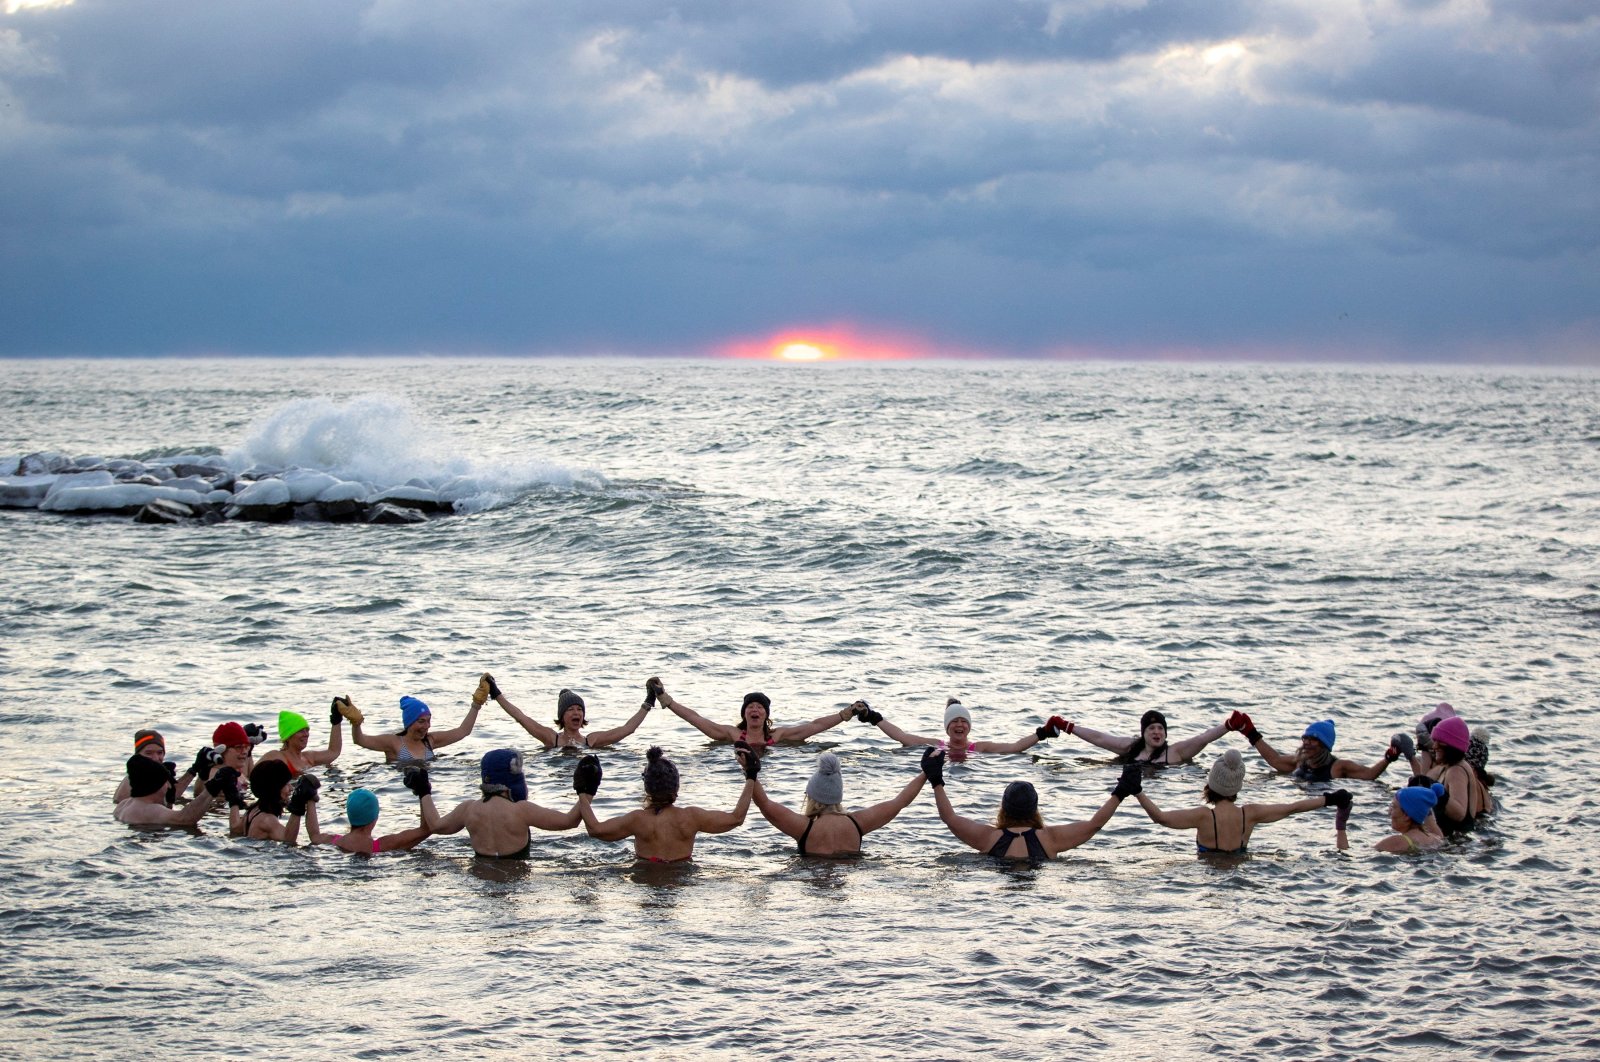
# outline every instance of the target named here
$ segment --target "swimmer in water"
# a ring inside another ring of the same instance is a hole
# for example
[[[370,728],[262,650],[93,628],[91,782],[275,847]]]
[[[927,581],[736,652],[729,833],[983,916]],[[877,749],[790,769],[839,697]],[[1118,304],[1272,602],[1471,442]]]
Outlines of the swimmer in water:
[[[165,764],[134,753],[125,764],[130,795],[118,803],[114,813],[116,820],[130,825],[188,827],[196,826],[212,805],[215,798],[210,792],[203,790],[183,807],[175,809],[165,803],[165,793],[172,783],[172,778]]]
[[[249,786],[257,801],[247,807],[239,817],[239,834],[247,838],[295,844],[303,822],[309,841],[314,844],[321,840],[315,809],[320,783],[316,777],[308,774],[293,779],[285,760],[263,758],[252,771]],[[286,811],[289,817],[286,823],[281,820]]]
[[[771,699],[762,692],[751,692],[743,698],[738,725],[713,723],[675,699],[665,690],[659,679],[652,679],[648,688],[653,691],[661,704],[713,740],[735,743],[743,740],[759,755],[775,744],[803,741],[852,717],[856,713],[853,707],[829,713],[807,723],[792,726],[774,727],[770,720]]]
[[[973,713],[957,699],[951,696],[947,701],[944,717],[945,740],[907,733],[885,719],[861,700],[850,707],[859,719],[877,727],[885,734],[905,746],[929,745],[948,752],[951,762],[959,762],[976,753],[1012,753],[1024,751],[1041,741],[1057,736],[1071,725],[1059,716],[1052,717],[1030,735],[1007,743],[970,740]]]
[[[1131,784],[1126,773],[1103,805],[1086,821],[1046,827],[1039,813],[1037,793],[1032,784],[1025,781],[1015,781],[1006,786],[995,822],[991,825],[961,816],[955,812],[945,792],[943,774],[946,752],[930,748],[924,751],[922,758],[923,771],[933,789],[940,817],[952,834],[972,848],[998,858],[1042,862],[1089,840],[1108,822],[1124,798],[1137,792],[1137,771]]]
[[[235,813],[245,807],[246,785],[253,766],[253,749],[265,736],[264,729],[254,724],[246,726],[231,721],[220,725],[213,732],[213,745],[200,751],[195,762],[197,793],[203,778],[205,788],[212,796],[222,798]]]
[[[346,713],[355,713],[355,707],[345,697],[334,697],[329,708],[330,732],[326,749],[309,750],[310,725],[306,717],[291,711],[279,712],[278,729],[281,745],[279,749],[270,751],[261,757],[259,763],[280,759],[288,765],[291,777],[300,777],[313,767],[332,765],[341,754],[343,737],[342,723],[349,717]]]
[[[433,804],[431,783],[425,768],[411,767],[405,773],[405,785],[420,797],[423,823],[435,834],[450,835],[466,829],[475,855],[492,859],[529,859],[531,848],[531,830],[559,831],[575,828],[582,821],[577,801],[567,812],[558,812],[529,801],[521,754],[510,748],[493,750],[483,756],[480,767],[482,799],[463,803],[442,817]],[[598,764],[595,760],[596,788],[598,784]]]
[[[1194,831],[1197,851],[1202,854],[1236,855],[1246,853],[1249,840],[1255,826],[1276,821],[1291,815],[1331,806],[1337,808],[1336,823],[1337,848],[1347,848],[1344,825],[1348,817],[1352,801],[1351,794],[1341,789],[1287,803],[1238,805],[1237,797],[1245,778],[1245,764],[1238,750],[1229,749],[1214,761],[1201,795],[1207,805],[1165,812],[1139,789],[1134,795],[1152,821],[1167,828]],[[1136,774],[1140,769],[1136,763],[1123,768],[1127,774]]]
[[[543,725],[525,714],[501,692],[492,676],[485,672],[483,678],[488,683],[489,694],[506,712],[547,749],[569,747],[597,749],[612,745],[633,734],[656,702],[656,697],[647,684],[646,696],[642,704],[628,720],[618,727],[585,735],[582,731],[587,722],[584,699],[569,689],[559,690],[555,717],[556,729]]]
[[[1139,736],[1131,739],[1102,732],[1066,721],[1060,728],[1068,734],[1116,754],[1113,762],[1124,764],[1137,762],[1160,766],[1188,763],[1208,745],[1222,737],[1227,731],[1225,724],[1218,724],[1192,737],[1168,744],[1167,719],[1159,710],[1151,709],[1141,716]]]
[[[350,854],[378,854],[384,852],[409,850],[428,837],[431,832],[425,824],[392,834],[374,837],[374,829],[380,813],[379,801],[376,794],[363,787],[352,791],[346,799],[346,816],[351,828],[347,834],[322,834],[314,843],[328,843]]]
[[[176,771],[176,763],[165,760],[166,751],[164,737],[155,729],[142,729],[134,734],[134,754],[162,765],[169,775],[170,783],[162,796],[167,807],[174,806],[196,776],[193,766],[180,777]],[[113,804],[119,804],[131,795],[131,781],[126,772],[113,795]]]
[[[863,836],[885,825],[913,801],[923,787],[927,777],[921,772],[894,797],[854,812],[847,812],[843,804],[843,783],[839,758],[832,751],[819,755],[816,769],[807,785],[805,798],[800,813],[769,799],[759,780],[755,780],[753,798],[760,813],[775,828],[797,841],[800,856],[836,857],[860,855]]]
[[[365,718],[357,711],[351,722],[352,737],[360,747],[384,753],[386,762],[404,765],[425,764],[436,757],[436,750],[462,740],[471,734],[483,705],[489,697],[489,683],[486,675],[481,677],[471,700],[471,706],[462,723],[453,729],[431,733],[431,710],[425,702],[410,696],[401,697],[402,730],[394,734],[366,735],[361,728]]]
[[[649,748],[646,766],[642,775],[645,794],[644,807],[604,821],[597,819],[590,802],[598,787],[599,770],[592,771],[592,788],[586,783],[579,791],[579,810],[590,836],[606,841],[617,841],[634,836],[636,859],[655,863],[687,862],[692,857],[695,841],[699,833],[720,834],[736,828],[744,822],[755,788],[761,758],[745,746],[735,751],[747,777],[741,793],[731,812],[678,806],[679,772],[658,746]],[[579,781],[575,771],[575,788]]]
[[[1444,842],[1443,834],[1433,822],[1435,809],[1445,792],[1445,787],[1436,782],[1426,785],[1409,785],[1396,793],[1390,808],[1390,824],[1395,832],[1376,843],[1375,850],[1392,854],[1409,854],[1440,847]]]
[[[1247,714],[1235,710],[1225,725],[1228,729],[1241,732],[1269,766],[1283,774],[1292,774],[1295,779],[1306,782],[1327,782],[1337,779],[1376,780],[1401,754],[1401,750],[1392,743],[1381,758],[1369,767],[1351,760],[1336,758],[1332,755],[1336,734],[1333,720],[1325,719],[1309,725],[1302,736],[1300,747],[1293,756],[1276,752],[1260,734]]]
[[[1494,811],[1494,800],[1472,763],[1466,760],[1473,740],[1465,721],[1456,716],[1440,720],[1432,732],[1436,763],[1426,776],[1442,784],[1446,791],[1434,813],[1443,832],[1447,836],[1473,829],[1479,818]]]

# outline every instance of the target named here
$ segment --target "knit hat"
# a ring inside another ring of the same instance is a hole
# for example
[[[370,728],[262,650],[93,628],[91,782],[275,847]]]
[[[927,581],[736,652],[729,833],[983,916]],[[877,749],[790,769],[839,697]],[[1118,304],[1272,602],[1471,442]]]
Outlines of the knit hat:
[[[1436,724],[1443,719],[1456,717],[1457,713],[1448,702],[1439,702],[1435,707],[1421,717],[1420,723],[1430,730],[1434,727],[1430,724]]]
[[[839,759],[835,753],[825,752],[818,757],[816,769],[807,785],[806,793],[816,804],[829,805],[841,803],[843,798],[843,787]]]
[[[1140,725],[1140,736],[1151,724],[1159,724],[1166,728],[1167,726],[1167,720],[1163,713],[1157,710],[1152,709],[1147,711],[1141,716]]]
[[[744,696],[741,705],[741,714],[745,707],[752,703],[758,703],[766,710],[770,713],[771,705],[771,699],[764,693],[757,691],[752,691]]]
[[[1436,744],[1441,744],[1458,750],[1464,754],[1468,751],[1471,739],[1470,731],[1465,721],[1457,716],[1453,716],[1442,719],[1434,728],[1432,735]]]
[[[1442,784],[1435,782],[1428,786],[1408,786],[1399,790],[1395,795],[1395,799],[1404,814],[1416,824],[1422,824],[1445,794],[1446,790]]]
[[[582,697],[569,689],[564,688],[559,691],[558,698],[558,711],[563,712],[568,708],[575,705],[581,708],[585,707],[585,703]]]
[[[1208,774],[1207,787],[1217,796],[1231,798],[1237,795],[1243,783],[1245,772],[1244,762],[1239,752],[1234,749],[1229,749],[1215,760]]]
[[[262,806],[269,812],[279,813],[283,810],[282,790],[292,777],[287,763],[279,759],[270,759],[257,764],[251,771],[249,782],[250,789]]]
[[[972,720],[971,712],[962,704],[958,701],[953,701],[947,705],[944,715],[944,726],[947,731],[953,721],[959,718],[967,721],[970,727]]]
[[[514,802],[527,800],[527,790],[521,755],[515,750],[506,748],[493,750],[483,756],[481,763],[482,790],[486,799],[504,793]]]
[[[655,804],[669,804],[675,801],[679,788],[679,773],[677,768],[670,760],[666,759],[662,750],[658,747],[652,746],[647,752],[648,763],[642,774],[645,791]]]
[[[1012,822],[1029,822],[1038,812],[1038,796],[1035,788],[1031,783],[1024,781],[1014,781],[1007,786],[1003,793],[1001,809],[1003,817]]]
[[[286,741],[292,736],[304,730],[309,730],[309,724],[305,717],[297,713],[289,711],[281,711],[278,718],[278,729],[280,741]]]
[[[1325,719],[1313,723],[1306,728],[1303,737],[1310,737],[1318,741],[1331,753],[1335,743],[1335,725],[1332,719]]]
[[[431,715],[431,711],[426,703],[414,697],[406,696],[399,699],[402,712],[403,729],[408,730],[420,718],[424,715]]]
[[[346,816],[351,826],[357,828],[369,825],[375,822],[379,814],[379,801],[375,793],[365,788],[357,788],[348,795],[346,802]]]
[[[160,733],[153,729],[143,729],[136,732],[134,736],[134,752],[138,753],[152,742],[165,752],[165,744],[164,739]]]
[[[156,792],[170,784],[172,779],[163,763],[135,754],[127,760],[126,766],[131,796],[142,797]]]
[[[249,737],[240,723],[230,721],[219,726],[214,730],[212,741],[214,746],[247,746],[251,744]]]
[[[1489,731],[1484,727],[1480,726],[1472,730],[1471,738],[1465,758],[1480,772],[1485,772],[1489,758]]]

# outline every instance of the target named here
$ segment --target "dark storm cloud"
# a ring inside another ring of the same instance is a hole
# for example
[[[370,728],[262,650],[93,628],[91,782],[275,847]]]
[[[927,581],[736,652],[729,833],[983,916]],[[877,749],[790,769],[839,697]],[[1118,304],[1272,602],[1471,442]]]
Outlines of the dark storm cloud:
[[[1341,351],[1519,350],[1561,336],[1565,358],[1590,357],[1599,300],[1600,20],[1588,2],[1279,3],[1100,0],[1007,3],[634,3],[444,5],[416,0],[323,0],[222,6],[209,0],[81,0],[0,17],[0,307],[7,352],[205,350],[698,350],[735,333],[842,319],[923,333],[937,345],[1010,351],[1195,347]]]

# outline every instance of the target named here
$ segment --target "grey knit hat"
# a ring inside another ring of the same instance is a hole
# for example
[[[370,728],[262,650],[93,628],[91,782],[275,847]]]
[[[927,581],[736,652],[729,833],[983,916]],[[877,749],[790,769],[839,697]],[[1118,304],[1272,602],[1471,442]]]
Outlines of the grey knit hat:
[[[1218,796],[1231,798],[1237,795],[1244,781],[1245,769],[1242,757],[1237,750],[1229,749],[1217,758],[1210,769],[1207,782],[1208,788]]]
[[[838,756],[831,752],[824,752],[818,757],[816,769],[807,786],[806,795],[819,805],[841,804],[843,797],[842,778]]]

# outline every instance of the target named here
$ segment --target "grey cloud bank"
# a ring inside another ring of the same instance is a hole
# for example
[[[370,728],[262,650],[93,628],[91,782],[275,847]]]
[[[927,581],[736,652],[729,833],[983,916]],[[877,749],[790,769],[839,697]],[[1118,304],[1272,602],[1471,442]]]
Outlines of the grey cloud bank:
[[[927,348],[1027,355],[1326,357],[1600,364],[1600,6],[1575,0],[1301,2],[816,3],[560,4],[323,0],[223,6],[207,0],[97,0],[15,7],[0,30],[0,354],[698,352],[737,337],[838,320],[923,337]]]

